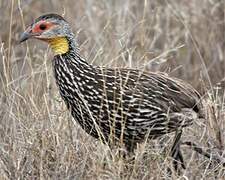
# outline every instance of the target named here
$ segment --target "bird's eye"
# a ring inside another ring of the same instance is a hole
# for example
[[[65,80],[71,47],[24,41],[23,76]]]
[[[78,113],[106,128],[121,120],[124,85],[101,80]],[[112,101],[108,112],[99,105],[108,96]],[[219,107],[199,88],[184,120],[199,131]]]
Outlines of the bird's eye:
[[[47,28],[46,24],[40,24],[39,28],[41,29],[39,30],[45,30]]]

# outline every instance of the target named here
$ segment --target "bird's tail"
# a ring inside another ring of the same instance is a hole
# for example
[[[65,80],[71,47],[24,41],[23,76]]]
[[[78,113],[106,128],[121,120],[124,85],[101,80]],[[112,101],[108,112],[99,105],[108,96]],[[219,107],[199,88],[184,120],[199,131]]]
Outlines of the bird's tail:
[[[168,126],[169,129],[176,129],[180,127],[182,128],[183,127],[189,126],[194,122],[192,121],[199,118],[199,113],[197,113],[192,109],[187,108],[183,108],[180,112],[174,112],[170,113],[169,117]]]

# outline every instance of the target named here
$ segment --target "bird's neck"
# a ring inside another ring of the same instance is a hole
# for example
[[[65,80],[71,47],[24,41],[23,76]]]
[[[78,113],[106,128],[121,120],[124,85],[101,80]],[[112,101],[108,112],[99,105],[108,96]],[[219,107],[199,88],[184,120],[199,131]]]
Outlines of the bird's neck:
[[[87,63],[85,59],[82,58],[79,54],[79,49],[78,49],[75,41],[72,37],[68,39],[69,45],[69,51],[63,54],[59,54],[54,56],[53,65],[54,73],[56,80],[56,82],[59,88],[61,96],[65,99],[68,99],[68,96],[70,96],[72,90],[72,96],[76,99],[77,99],[81,100],[82,96],[83,93],[92,91],[91,87],[87,85],[90,83],[92,84],[97,82],[92,81],[96,76],[96,68],[93,66]]]
[[[56,39],[49,41],[48,41],[55,54],[55,57],[61,57],[55,59],[62,59],[59,61],[65,61],[65,63],[75,64],[78,65],[90,67],[92,66],[88,64],[85,59],[81,58],[80,54],[79,53],[79,49],[74,36],[72,33],[66,37],[60,37]]]
[[[71,34],[70,34],[65,37],[58,37],[47,39],[42,39],[45,41],[49,44],[55,55],[62,55],[73,52],[77,50],[77,47],[74,35],[72,32]]]
[[[68,41],[66,37],[56,37],[58,38],[54,38],[45,40],[47,42],[48,42],[53,51],[55,55],[59,55],[67,53],[69,50],[69,45]]]

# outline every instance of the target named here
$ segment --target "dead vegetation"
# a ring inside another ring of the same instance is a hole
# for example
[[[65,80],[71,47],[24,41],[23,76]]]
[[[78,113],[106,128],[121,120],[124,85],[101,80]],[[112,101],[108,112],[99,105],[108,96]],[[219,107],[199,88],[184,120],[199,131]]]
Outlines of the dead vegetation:
[[[133,166],[119,158],[117,149],[112,150],[89,136],[76,124],[71,121],[71,117],[59,95],[52,76],[51,61],[52,55],[45,44],[35,41],[31,41],[24,45],[18,45],[17,41],[20,33],[24,30],[26,24],[30,23],[33,19],[46,12],[54,12],[65,15],[66,19],[71,23],[76,33],[81,53],[91,63],[98,65],[139,68],[144,68],[148,71],[162,71],[189,82],[200,91],[205,102],[205,110],[206,118],[195,123],[183,132],[183,142],[195,142],[209,157],[204,156],[193,151],[191,147],[184,144],[182,148],[187,167],[181,174],[181,177],[191,179],[222,179],[225,175],[224,164],[225,128],[225,53],[225,26],[224,11],[225,5],[223,0],[161,0],[157,1],[151,0],[136,1],[126,0],[75,0],[52,1],[16,0],[0,0],[0,100],[0,179],[138,179],[174,179],[178,178],[175,172],[168,178],[167,168],[171,166],[171,161],[167,155],[167,148],[171,143],[173,135],[169,135],[158,141],[151,141],[142,145],[138,148]]]

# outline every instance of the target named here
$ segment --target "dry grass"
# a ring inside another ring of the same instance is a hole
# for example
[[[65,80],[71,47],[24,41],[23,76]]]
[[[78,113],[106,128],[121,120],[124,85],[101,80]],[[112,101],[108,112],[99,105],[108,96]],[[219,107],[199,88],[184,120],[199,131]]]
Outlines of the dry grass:
[[[99,65],[141,68],[151,71],[165,71],[171,75],[189,82],[201,92],[202,96],[206,101],[206,119],[195,123],[192,127],[187,128],[183,136],[183,140],[193,141],[215,155],[224,158],[225,134],[225,95],[224,91],[225,85],[225,27],[224,10],[225,5],[223,0],[146,0],[140,1],[122,0],[57,0],[53,1],[15,0],[0,0],[0,127],[0,179],[136,179],[159,179],[168,178],[167,169],[170,165],[171,161],[162,147],[164,143],[168,148],[172,139],[172,135],[167,136],[159,142],[150,142],[143,145],[138,148],[133,168],[117,156],[117,150],[110,151],[107,147],[84,133],[77,125],[72,123],[71,118],[57,91],[52,74],[51,64],[52,54],[46,50],[46,45],[35,40],[19,46],[17,42],[20,33],[24,30],[24,23],[29,24],[33,19],[46,12],[56,12],[60,14],[64,14],[73,27],[80,45],[82,55],[91,63]],[[182,146],[187,165],[187,169],[180,175],[191,179],[222,179],[225,175],[223,166],[194,152],[188,146]],[[174,179],[178,178],[175,172],[170,178]]]

